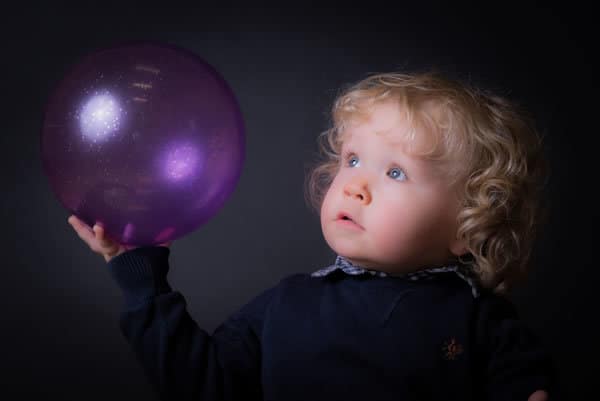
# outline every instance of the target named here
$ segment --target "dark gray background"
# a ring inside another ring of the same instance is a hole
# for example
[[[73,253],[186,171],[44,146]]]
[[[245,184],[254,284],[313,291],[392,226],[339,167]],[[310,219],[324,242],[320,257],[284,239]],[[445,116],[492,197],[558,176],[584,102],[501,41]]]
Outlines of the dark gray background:
[[[156,399],[116,323],[121,306],[120,292],[105,270],[103,259],[89,250],[66,223],[68,215],[55,198],[41,169],[39,146],[43,106],[52,87],[78,58],[92,49],[125,39],[153,39],[189,48],[217,68],[232,86],[242,107],[247,130],[247,152],[244,172],[234,193],[217,216],[195,232],[172,245],[170,283],[185,295],[192,315],[209,333],[234,310],[290,273],[313,271],[331,263],[334,256],[323,240],[318,219],[303,202],[304,169],[316,154],[316,135],[326,127],[330,105],[339,86],[365,77],[367,73],[432,67],[485,86],[525,104],[533,112],[546,136],[553,172],[547,197],[553,208],[549,228],[540,236],[529,281],[512,295],[524,319],[539,334],[556,359],[565,393],[573,400],[592,390],[599,355],[592,294],[599,277],[597,265],[592,263],[597,216],[595,149],[598,145],[591,47],[592,13],[570,2],[567,9],[509,5],[497,2],[484,8],[462,7],[430,3],[419,7],[398,2],[371,10],[371,2],[354,7],[285,6],[265,8],[231,5],[188,8],[109,7],[100,2],[76,9],[57,5],[3,12],[2,39],[3,122],[8,124],[0,138],[2,154],[2,233],[5,255],[2,266],[1,375],[0,399],[44,395],[61,400]]]

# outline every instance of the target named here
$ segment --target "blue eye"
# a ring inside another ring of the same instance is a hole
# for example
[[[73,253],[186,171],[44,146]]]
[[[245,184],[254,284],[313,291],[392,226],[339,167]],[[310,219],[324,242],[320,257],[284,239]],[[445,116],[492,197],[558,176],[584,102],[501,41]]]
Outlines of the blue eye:
[[[355,167],[359,162],[358,157],[354,156],[349,157],[348,162],[348,163],[350,167]],[[354,160],[357,163],[353,164]]]
[[[388,176],[389,176],[394,179],[398,179],[397,178],[402,176],[406,177],[406,176],[403,171],[399,168],[393,168],[389,170]]]
[[[390,169],[387,174],[389,176],[395,180],[400,181],[404,181],[406,178],[406,176],[402,169],[397,167],[393,167],[395,168]],[[358,157],[355,155],[351,154],[351,155],[345,157],[347,165],[350,167],[354,167],[358,166],[360,162],[359,161]],[[404,180],[399,178],[404,177]]]

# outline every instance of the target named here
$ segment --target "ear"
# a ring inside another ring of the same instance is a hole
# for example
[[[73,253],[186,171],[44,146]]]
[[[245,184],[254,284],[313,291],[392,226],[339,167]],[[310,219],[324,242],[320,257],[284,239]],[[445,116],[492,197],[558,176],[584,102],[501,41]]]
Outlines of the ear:
[[[449,249],[455,256],[459,256],[463,255],[467,252],[467,248],[466,241],[467,240],[455,238],[449,245]]]

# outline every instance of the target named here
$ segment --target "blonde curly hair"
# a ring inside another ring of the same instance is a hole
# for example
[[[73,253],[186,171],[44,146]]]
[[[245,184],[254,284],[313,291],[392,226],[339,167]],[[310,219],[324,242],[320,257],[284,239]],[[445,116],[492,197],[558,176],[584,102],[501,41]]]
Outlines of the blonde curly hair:
[[[318,140],[321,159],[308,168],[305,184],[305,197],[307,204],[319,214],[325,194],[340,166],[340,155],[345,127],[367,116],[372,107],[383,102],[396,101],[412,129],[407,132],[411,154],[425,158],[444,178],[449,188],[456,194],[461,206],[457,219],[458,226],[457,237],[465,240],[468,252],[458,258],[478,279],[481,285],[498,293],[504,293],[516,283],[524,280],[527,274],[533,244],[540,227],[547,219],[549,204],[542,194],[549,175],[549,164],[544,154],[541,138],[530,115],[516,104],[489,92],[446,77],[435,71],[422,73],[378,73],[343,88],[332,105],[330,127],[319,135]],[[425,142],[430,146],[416,146]]]

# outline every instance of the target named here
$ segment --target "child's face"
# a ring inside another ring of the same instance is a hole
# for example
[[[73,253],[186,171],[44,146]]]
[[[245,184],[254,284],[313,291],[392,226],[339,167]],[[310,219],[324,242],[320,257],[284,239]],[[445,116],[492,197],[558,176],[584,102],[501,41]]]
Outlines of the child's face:
[[[386,103],[375,107],[370,119],[347,130],[344,134],[341,166],[325,196],[321,210],[321,224],[325,240],[336,253],[359,265],[391,273],[402,273],[443,264],[455,255],[462,255],[465,251],[464,244],[456,239],[458,202],[443,182],[443,178],[436,175],[427,161],[404,153],[400,133],[408,128],[396,104]],[[356,225],[339,218],[340,213],[348,213]]]

